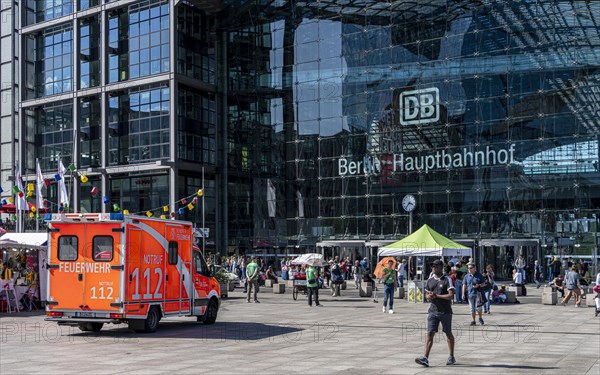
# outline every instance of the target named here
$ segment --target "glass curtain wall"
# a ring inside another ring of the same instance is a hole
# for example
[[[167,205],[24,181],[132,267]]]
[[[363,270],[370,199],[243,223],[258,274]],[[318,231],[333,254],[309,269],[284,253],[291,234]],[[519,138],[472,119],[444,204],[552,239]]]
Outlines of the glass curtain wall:
[[[408,216],[400,202],[407,193],[417,197],[413,228],[425,223],[454,238],[534,238],[557,243],[560,238],[573,236],[582,248],[594,246],[600,196],[598,164],[600,126],[594,114],[600,109],[595,93],[599,91],[598,58],[600,4],[569,2],[437,2],[421,0],[389,4],[385,9],[348,7],[332,2],[306,2],[301,8],[288,4],[265,9],[264,17],[242,21],[232,8],[231,18],[223,21],[229,29],[227,47],[230,52],[228,59],[230,165],[242,173],[246,165],[255,178],[271,179],[276,192],[275,221],[287,220],[284,236],[288,243],[326,239],[393,239],[408,233]],[[274,133],[274,151],[278,151],[277,140],[285,141],[280,154],[286,166],[261,175],[257,166],[243,162],[246,154],[252,159],[258,147],[244,148],[237,133],[254,131],[268,125]],[[256,187],[254,197],[255,207],[269,218],[266,181]],[[264,232],[278,238],[282,233]],[[262,116],[249,117],[248,111]]]
[[[128,93],[109,97],[109,165],[125,165],[169,158],[169,121],[170,105],[169,88],[163,85],[132,88]]]

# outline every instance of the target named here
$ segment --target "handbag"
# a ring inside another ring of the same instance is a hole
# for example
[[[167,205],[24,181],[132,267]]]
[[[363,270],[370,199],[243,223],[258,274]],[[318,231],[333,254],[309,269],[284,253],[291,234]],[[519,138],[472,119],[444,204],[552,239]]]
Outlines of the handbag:
[[[314,284],[316,283],[316,279],[308,279],[307,282],[309,284]]]
[[[600,284],[596,284],[593,289],[594,292],[596,293],[600,293]]]

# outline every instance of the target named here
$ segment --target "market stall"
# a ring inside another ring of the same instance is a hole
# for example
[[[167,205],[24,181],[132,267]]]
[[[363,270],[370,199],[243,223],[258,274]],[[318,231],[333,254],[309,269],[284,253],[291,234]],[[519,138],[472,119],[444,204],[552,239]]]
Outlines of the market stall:
[[[46,294],[47,233],[6,233],[0,237],[0,249],[2,249],[2,257],[0,261],[0,310],[8,312],[37,309],[43,304]]]

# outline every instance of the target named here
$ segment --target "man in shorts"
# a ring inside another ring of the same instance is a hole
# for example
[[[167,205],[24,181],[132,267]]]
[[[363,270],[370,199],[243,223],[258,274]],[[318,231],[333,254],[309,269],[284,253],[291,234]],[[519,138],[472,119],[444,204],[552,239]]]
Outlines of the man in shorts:
[[[483,275],[477,271],[474,263],[470,262],[467,265],[468,271],[467,275],[463,279],[463,299],[467,299],[469,303],[472,321],[471,322],[471,326],[475,326],[476,324],[475,320],[477,311],[480,325],[485,325],[482,316],[481,290],[485,285],[485,280]]]
[[[428,320],[427,335],[425,345],[425,352],[424,356],[416,358],[414,362],[429,368],[429,363],[428,359],[433,342],[434,337],[438,330],[439,325],[441,322],[443,331],[446,335],[449,351],[449,356],[446,365],[455,365],[456,361],[454,354],[454,345],[455,341],[451,330],[452,314],[451,302],[456,292],[451,279],[448,275],[443,275],[443,262],[440,260],[436,260],[431,265],[433,272],[432,276],[427,280],[426,287],[426,297],[431,303],[428,313]]]

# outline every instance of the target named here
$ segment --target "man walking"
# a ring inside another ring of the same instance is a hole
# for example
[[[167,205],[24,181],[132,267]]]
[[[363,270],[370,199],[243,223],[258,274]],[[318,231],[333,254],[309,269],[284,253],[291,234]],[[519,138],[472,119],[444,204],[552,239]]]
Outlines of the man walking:
[[[562,305],[566,306],[570,299],[571,295],[574,295],[575,307],[580,307],[581,299],[581,293],[579,279],[579,275],[577,271],[577,266],[573,265],[570,272],[567,275],[566,284],[568,291],[567,295],[562,301]]]
[[[393,314],[394,292],[397,280],[397,272],[394,268],[394,262],[391,258],[388,262],[387,266],[383,269],[384,287],[383,314],[386,312],[386,308],[389,300],[389,314]]]
[[[535,260],[534,263],[534,281],[536,284],[536,288],[540,288],[542,279],[542,268],[539,262],[539,260]]]
[[[433,342],[434,337],[438,330],[440,322],[442,325],[442,331],[446,334],[449,352],[449,357],[445,365],[455,365],[454,348],[455,341],[452,332],[452,313],[451,302],[455,293],[455,289],[449,276],[443,274],[443,261],[437,260],[431,264],[433,271],[433,275],[427,280],[426,287],[426,297],[431,303],[428,313],[428,322],[424,356],[416,358],[414,362],[429,368],[429,363],[428,359]]]
[[[315,269],[312,265],[306,266],[306,277],[308,292],[308,305],[312,307],[313,296],[316,306],[321,306],[319,302],[318,288],[317,277],[317,273]]]
[[[472,319],[471,326],[476,325],[475,318],[477,310],[479,317],[479,321],[481,325],[485,325],[482,316],[482,308],[480,288],[483,288],[485,284],[485,280],[483,275],[477,271],[474,263],[470,262],[467,265],[468,272],[463,281],[463,299],[468,299]]]
[[[250,297],[253,290],[253,297],[254,303],[259,303],[257,297],[258,289],[259,267],[256,261],[257,258],[253,256],[250,263],[246,266],[247,282],[247,302],[250,303]]]

